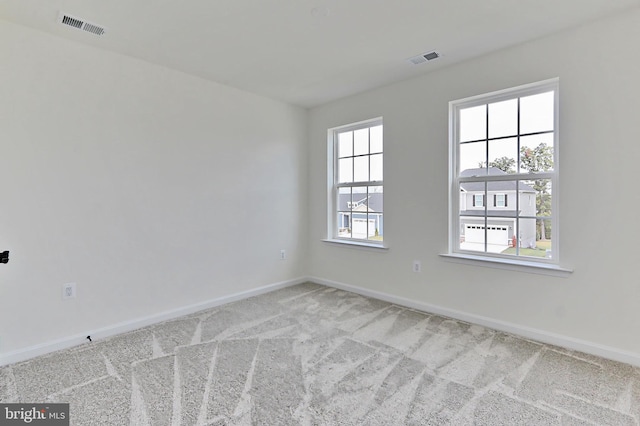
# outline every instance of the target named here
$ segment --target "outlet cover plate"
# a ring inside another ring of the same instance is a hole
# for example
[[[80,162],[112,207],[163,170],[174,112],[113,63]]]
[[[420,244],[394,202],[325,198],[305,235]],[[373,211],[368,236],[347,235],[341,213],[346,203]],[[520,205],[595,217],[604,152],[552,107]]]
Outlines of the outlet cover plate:
[[[74,298],[76,297],[76,283],[67,283],[63,285],[62,290],[62,299],[64,300]]]

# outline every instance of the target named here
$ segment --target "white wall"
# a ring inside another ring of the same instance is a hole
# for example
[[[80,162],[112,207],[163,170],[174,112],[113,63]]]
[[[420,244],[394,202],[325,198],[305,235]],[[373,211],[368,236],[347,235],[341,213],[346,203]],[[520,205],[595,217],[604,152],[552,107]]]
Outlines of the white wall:
[[[0,355],[127,321],[303,276],[306,272],[306,165],[307,111],[120,55],[74,43],[0,21],[0,251],[11,250],[11,262],[0,266]],[[62,284],[77,282],[77,299],[62,302]],[[280,249],[288,249],[287,261],[279,261]]]
[[[635,172],[640,152],[637,104],[640,93],[640,52],[635,48],[640,36],[640,12],[636,11],[316,108],[310,112],[139,61],[56,38],[0,21],[0,250],[11,250],[11,263],[0,266],[0,355],[65,337],[306,275],[315,276],[475,315],[640,353],[640,287],[636,276],[637,244],[636,212],[640,209]],[[450,263],[437,256],[447,250],[447,118],[448,101],[558,76],[561,80],[561,189],[562,263],[576,270],[569,278],[560,278]],[[326,129],[378,116],[385,117],[385,238],[391,250],[377,251],[321,243],[326,233]],[[64,303],[59,295],[64,282],[77,282],[78,298]],[[422,260],[423,273],[411,273],[413,259]],[[288,260],[278,261],[279,249],[288,249]]]
[[[640,11],[631,12],[421,76],[316,108],[310,111],[310,272],[313,276],[503,322],[640,354],[640,288],[638,277],[638,241],[637,214],[640,209],[638,166],[640,159],[640,124],[638,106],[640,95]],[[446,262],[439,254],[447,251],[448,101],[555,77],[560,77],[560,155],[561,167],[560,196],[562,245],[561,262],[576,271],[567,278],[554,277]],[[343,247],[320,241],[326,237],[327,128],[380,116],[384,118],[385,168],[385,237],[390,250],[380,251]],[[412,273],[412,260],[422,260],[422,273]]]

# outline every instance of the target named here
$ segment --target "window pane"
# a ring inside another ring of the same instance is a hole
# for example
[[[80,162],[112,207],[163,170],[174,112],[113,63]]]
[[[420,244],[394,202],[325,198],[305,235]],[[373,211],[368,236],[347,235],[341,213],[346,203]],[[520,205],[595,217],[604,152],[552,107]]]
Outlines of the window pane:
[[[517,181],[497,181],[495,182],[488,182],[487,187],[488,191],[487,198],[488,215],[491,216],[492,212],[496,210],[499,206],[500,215],[507,215],[515,217],[516,203],[515,196],[517,189]]]
[[[520,185],[521,197],[520,216],[537,216],[552,217],[552,184],[550,179],[538,179],[537,180],[523,181]]]
[[[352,211],[366,211],[367,195],[367,187],[352,187]]]
[[[497,168],[507,173],[515,173],[517,165],[518,157],[517,153],[518,151],[517,138],[510,138],[508,139],[502,139],[489,141],[489,166],[492,167]]]
[[[383,154],[379,154],[370,156],[370,181],[383,181]]]
[[[368,196],[369,198],[368,203],[368,207],[370,212],[379,213],[383,213],[383,186],[372,186],[368,188]]]
[[[510,100],[489,104],[489,138],[493,138],[507,136],[514,136],[518,134],[517,119],[518,121],[517,108],[517,99],[512,99]]]
[[[352,190],[352,198],[354,202],[359,201],[359,202],[363,202],[366,198],[367,194],[367,188],[365,187],[353,187]]]
[[[529,172],[537,172],[552,171],[554,168],[553,156],[554,158],[554,136],[552,132],[548,134],[526,136],[521,138],[520,159],[520,167],[522,173]]]
[[[481,105],[476,107],[461,109],[459,112],[459,141],[462,142],[474,140],[485,139],[486,137],[486,105]]]
[[[353,158],[338,159],[338,183],[346,183],[353,182]]]
[[[535,219],[524,218],[519,220],[519,238],[518,240],[520,249],[528,249],[535,248],[536,243],[537,225]],[[521,255],[523,254],[521,250]]]
[[[551,235],[551,220],[519,219],[519,237],[517,241],[518,247],[518,253],[520,256],[541,258],[551,258],[551,250],[552,246]],[[543,228],[544,227],[544,232],[548,237],[544,239],[539,239]],[[516,254],[515,249],[509,249],[505,254]]]
[[[369,156],[364,156],[362,157],[356,157],[352,160],[354,160],[354,175],[353,177],[355,182],[369,181]]]
[[[351,188],[338,188],[337,201],[337,224],[338,236],[350,238],[351,236],[351,225],[350,221],[351,215],[352,203]]]
[[[472,205],[472,200],[473,194],[469,193],[469,186],[474,185],[481,185],[477,183],[461,183],[460,186],[459,195],[460,199],[459,202],[460,214],[463,215],[466,210],[469,210]]]
[[[460,212],[462,215],[467,214],[478,216],[484,216],[485,182],[465,182],[460,184]]]
[[[383,187],[381,186],[368,187],[368,240],[383,241]]]
[[[353,182],[353,158],[341,158],[338,162],[338,183],[344,183]]]
[[[361,129],[354,131],[354,155],[361,155],[369,153],[369,128],[364,128],[366,129]]]
[[[383,125],[372,127],[370,129],[370,152],[373,153],[383,152]]]
[[[345,157],[353,155],[353,132],[346,132],[338,134],[338,153],[339,157]]]
[[[486,174],[486,169],[483,173],[477,169],[480,167],[486,167],[486,142],[476,142],[472,143],[460,144],[459,167],[460,173],[462,176]],[[475,170],[475,172],[469,172],[465,174],[465,170]]]
[[[519,183],[519,216],[529,216],[533,217],[536,216],[536,192],[531,183],[532,182],[524,181]]]
[[[554,130],[554,91],[544,93],[520,98],[520,114],[521,126],[520,130],[521,134]]]
[[[343,187],[338,189],[338,193],[337,210],[341,211],[345,211],[347,212],[351,210],[351,187]]]
[[[352,222],[352,237],[356,239],[367,239],[368,227],[368,221],[366,213],[354,212]]]
[[[484,216],[485,212],[483,207],[484,201],[484,192],[485,184],[482,182],[468,182],[460,184],[460,204],[459,202],[460,209],[459,213],[460,219],[460,249],[483,252],[485,251],[485,240],[484,227],[485,221]]]
[[[552,184],[550,179],[537,179],[539,180],[523,181],[523,191],[526,187],[531,188],[526,195],[527,201],[523,207],[521,215],[526,215],[537,216],[537,219],[522,219],[527,228],[523,229],[526,233],[522,242],[523,247],[531,250],[520,254],[523,255],[541,257],[550,257],[551,249]]]
[[[461,217],[460,220],[461,231],[460,240],[460,249],[481,252],[485,252],[485,227],[483,219],[465,217]]]
[[[359,239],[367,239],[367,202],[368,200],[366,187],[354,187],[352,197],[352,213],[351,228],[352,238]]]
[[[351,214],[347,212],[338,212],[337,217],[337,221],[338,237],[345,238],[352,238],[351,228],[351,224],[350,220]]]
[[[545,257],[551,259],[552,257],[552,244],[553,238],[552,221],[549,219],[542,220],[538,220],[538,232],[537,234],[540,238],[537,239],[536,244],[536,248],[545,252]],[[541,237],[544,236],[544,238]]]
[[[536,231],[537,225],[535,219],[524,218],[519,220],[518,239],[518,251],[520,256],[536,256]],[[544,257],[542,256],[537,256],[538,257]]]

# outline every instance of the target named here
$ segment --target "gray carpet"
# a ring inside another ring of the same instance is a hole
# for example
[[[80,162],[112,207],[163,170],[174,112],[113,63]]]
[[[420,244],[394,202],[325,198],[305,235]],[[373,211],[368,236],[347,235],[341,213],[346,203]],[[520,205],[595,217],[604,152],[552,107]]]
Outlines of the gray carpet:
[[[640,418],[640,368],[534,342],[478,326],[416,311],[350,293],[309,283],[295,286],[53,354],[0,368],[0,402],[70,402],[72,425],[379,425],[413,424],[418,425],[637,425]]]

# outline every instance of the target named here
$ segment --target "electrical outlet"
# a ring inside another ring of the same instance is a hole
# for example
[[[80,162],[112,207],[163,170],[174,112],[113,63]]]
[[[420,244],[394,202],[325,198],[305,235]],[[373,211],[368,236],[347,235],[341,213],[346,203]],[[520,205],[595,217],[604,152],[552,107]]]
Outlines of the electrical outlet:
[[[280,260],[285,260],[286,258],[286,250],[282,249],[281,251],[280,249]]]
[[[413,263],[413,272],[418,273],[422,272],[421,271],[421,262],[417,260],[414,260]]]
[[[63,285],[62,292],[62,299],[64,300],[77,297],[76,296],[76,283],[67,283]]]

